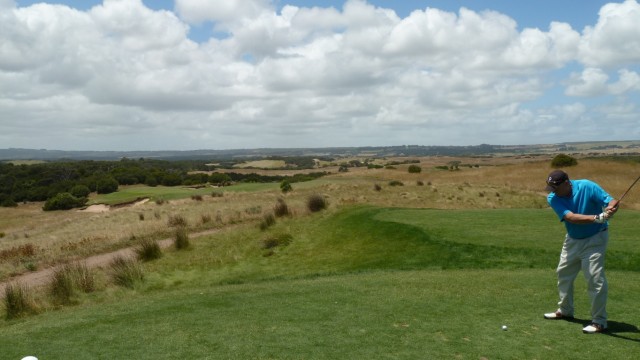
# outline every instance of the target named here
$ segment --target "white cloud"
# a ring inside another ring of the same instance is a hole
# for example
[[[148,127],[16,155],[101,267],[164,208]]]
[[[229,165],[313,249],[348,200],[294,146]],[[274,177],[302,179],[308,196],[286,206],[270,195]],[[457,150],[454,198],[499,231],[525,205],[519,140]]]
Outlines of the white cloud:
[[[76,140],[65,143],[109,147],[137,137],[147,139],[131,147],[158,146],[181,148],[268,146],[346,146],[411,143],[448,145],[452,140],[464,143],[531,143],[535,136],[554,136],[555,142],[580,119],[588,118],[590,97],[616,95],[616,108],[638,113],[637,107],[623,105],[633,103],[640,85],[640,77],[634,67],[617,65],[637,61],[640,50],[634,50],[638,2],[634,1],[604,6],[597,24],[580,34],[567,23],[552,22],[547,29],[529,28],[520,31],[514,18],[494,11],[477,12],[463,8],[454,13],[427,7],[401,19],[393,10],[377,7],[362,0],[348,0],[341,9],[284,5],[278,13],[275,0],[209,1],[177,0],[174,12],[148,9],[141,0],[107,0],[85,12],[65,6],[41,4],[21,8],[6,0],[0,0],[0,57],[0,144],[27,147],[53,147],[29,144],[35,139],[49,141],[45,134],[54,129]],[[554,99],[551,105],[544,93],[561,85],[551,73],[577,61],[591,65],[575,71],[566,82],[565,95],[586,97],[579,105],[569,98]],[[198,44],[188,38],[191,24],[206,23],[227,34]],[[626,41],[610,41],[613,33]],[[37,127],[38,136],[23,129]],[[174,147],[166,143],[176,138]]]
[[[603,70],[596,68],[587,68],[580,74],[572,74],[570,84],[566,90],[566,94],[570,96],[596,96],[606,94],[607,90],[607,82],[609,77]]]
[[[585,28],[580,44],[580,61],[588,66],[595,67],[610,67],[618,65],[637,64],[640,60],[640,4],[635,0],[627,0],[622,3],[609,3],[601,8],[596,26]]]
[[[569,85],[566,90],[566,94],[570,96],[578,96],[589,97],[605,95],[622,95],[629,92],[640,90],[640,74],[626,69],[621,69],[618,73],[618,81],[613,83],[609,83],[610,77],[602,69],[594,68],[587,68],[580,74],[572,74]]]

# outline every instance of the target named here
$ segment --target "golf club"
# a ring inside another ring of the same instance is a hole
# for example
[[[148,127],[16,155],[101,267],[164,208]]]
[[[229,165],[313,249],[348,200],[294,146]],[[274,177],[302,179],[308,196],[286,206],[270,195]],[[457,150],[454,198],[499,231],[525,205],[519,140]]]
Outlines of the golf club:
[[[634,185],[640,180],[640,175],[629,187],[618,200],[615,206],[615,208],[617,208],[623,199],[629,192]]]

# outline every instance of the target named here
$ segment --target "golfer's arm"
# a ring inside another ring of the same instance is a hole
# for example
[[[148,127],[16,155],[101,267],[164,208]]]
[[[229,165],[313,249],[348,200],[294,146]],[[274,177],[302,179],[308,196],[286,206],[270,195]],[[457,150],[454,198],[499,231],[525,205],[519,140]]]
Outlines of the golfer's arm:
[[[594,221],[594,215],[592,215],[576,214],[572,212],[568,212],[564,217],[564,220],[571,223],[576,224],[582,224],[593,223]]]

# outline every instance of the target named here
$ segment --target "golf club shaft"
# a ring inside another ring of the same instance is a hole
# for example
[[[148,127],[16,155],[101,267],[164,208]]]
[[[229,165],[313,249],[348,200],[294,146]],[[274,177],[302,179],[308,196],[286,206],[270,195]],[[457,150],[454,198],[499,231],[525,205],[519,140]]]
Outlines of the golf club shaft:
[[[636,183],[640,180],[640,175],[630,186],[623,194],[618,200],[615,206],[617,208],[621,202],[624,197],[626,196]]]

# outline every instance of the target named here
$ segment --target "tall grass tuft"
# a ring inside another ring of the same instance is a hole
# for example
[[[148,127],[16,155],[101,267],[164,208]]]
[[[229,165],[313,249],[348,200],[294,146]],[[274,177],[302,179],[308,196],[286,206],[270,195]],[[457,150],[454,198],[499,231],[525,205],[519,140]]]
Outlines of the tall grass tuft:
[[[291,215],[291,211],[288,206],[284,199],[280,198],[279,198],[276,205],[274,207],[274,213],[275,217],[280,217],[289,216]]]
[[[275,225],[276,221],[274,214],[270,213],[264,215],[263,220],[260,224],[259,226],[260,230],[264,231],[270,227],[274,225]]]
[[[110,267],[112,274],[113,281],[117,285],[129,288],[133,288],[136,283],[144,280],[144,273],[141,264],[133,259],[128,258],[121,256],[117,256],[111,263]]]
[[[174,243],[176,249],[179,250],[187,249],[190,245],[189,237],[187,231],[184,227],[179,227],[181,228],[176,229]]]
[[[170,215],[168,221],[168,226],[173,227],[186,227],[187,225],[187,221],[183,216],[179,215]]]
[[[70,305],[74,303],[73,299],[78,290],[87,293],[95,291],[95,279],[93,274],[85,264],[75,263],[71,264],[67,264],[55,270],[49,287],[49,291],[54,303],[60,305]]]
[[[54,271],[50,287],[50,294],[53,298],[53,302],[58,305],[69,305],[73,303],[72,297],[75,295],[75,291],[73,281],[73,275],[71,274],[71,270],[68,265],[63,266]]]
[[[9,320],[19,318],[30,314],[37,313],[37,307],[34,301],[30,288],[19,283],[11,283],[6,285],[5,292],[4,303],[6,311],[6,319]]]
[[[162,256],[162,251],[158,242],[152,239],[148,238],[143,238],[140,242],[139,246],[135,250],[139,260],[144,261],[149,261],[161,258]]]
[[[326,200],[323,196],[318,194],[314,194],[314,195],[309,196],[307,200],[307,208],[312,212],[317,212],[326,209],[328,204]]]

